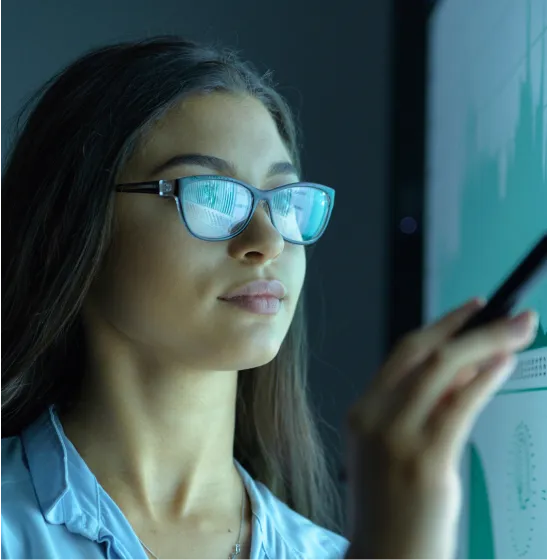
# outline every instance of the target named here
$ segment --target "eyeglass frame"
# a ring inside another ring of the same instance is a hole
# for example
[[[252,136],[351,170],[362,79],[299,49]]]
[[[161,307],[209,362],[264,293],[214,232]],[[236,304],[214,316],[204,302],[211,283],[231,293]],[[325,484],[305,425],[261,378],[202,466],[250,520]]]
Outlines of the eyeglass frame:
[[[169,180],[161,180],[130,183],[122,183],[115,186],[116,192],[152,194],[157,194],[161,197],[171,198],[175,200],[180,218],[189,233],[200,240],[213,242],[230,240],[241,234],[249,225],[260,202],[264,200],[269,210],[271,223],[287,243],[307,246],[315,244],[323,235],[329,223],[334,205],[335,189],[320,184],[308,182],[296,182],[266,190],[262,190],[244,182],[233,178],[217,175],[191,175]],[[223,180],[243,186],[251,193],[252,200],[251,209],[245,223],[238,232],[222,238],[208,238],[202,237],[193,232],[187,222],[182,208],[181,197],[182,192],[186,185],[197,180]],[[318,235],[310,241],[295,241],[287,239],[276,226],[272,218],[271,200],[277,191],[297,187],[311,187],[326,193],[329,205],[326,217]]]

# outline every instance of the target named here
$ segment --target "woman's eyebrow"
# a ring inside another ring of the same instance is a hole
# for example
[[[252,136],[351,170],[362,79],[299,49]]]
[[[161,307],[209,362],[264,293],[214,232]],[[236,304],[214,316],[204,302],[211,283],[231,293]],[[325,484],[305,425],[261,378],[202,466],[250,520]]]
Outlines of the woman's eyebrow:
[[[168,169],[182,165],[196,165],[217,171],[219,174],[237,177],[237,172],[234,164],[224,159],[209,155],[203,154],[178,154],[156,167],[152,171],[152,175],[156,176],[164,172]],[[298,176],[298,172],[295,166],[289,161],[279,161],[270,165],[267,173],[267,177],[284,174],[293,174]]]

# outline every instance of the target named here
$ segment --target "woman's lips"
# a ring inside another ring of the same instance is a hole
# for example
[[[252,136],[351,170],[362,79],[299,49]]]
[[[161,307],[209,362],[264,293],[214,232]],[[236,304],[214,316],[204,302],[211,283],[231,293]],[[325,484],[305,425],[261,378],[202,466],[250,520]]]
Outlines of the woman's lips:
[[[221,300],[253,313],[268,315],[273,315],[279,312],[282,305],[282,301],[286,294],[286,288],[282,283],[276,280],[257,280],[246,283],[218,298]]]
[[[222,301],[248,311],[253,313],[267,315],[274,315],[278,313],[282,305],[282,301],[276,297],[269,295],[265,295],[261,296],[240,296]]]
[[[270,280],[260,279],[258,280],[250,281],[227,293],[219,297],[219,299],[226,300],[241,296],[273,296],[281,300],[286,296],[286,288],[279,280]]]

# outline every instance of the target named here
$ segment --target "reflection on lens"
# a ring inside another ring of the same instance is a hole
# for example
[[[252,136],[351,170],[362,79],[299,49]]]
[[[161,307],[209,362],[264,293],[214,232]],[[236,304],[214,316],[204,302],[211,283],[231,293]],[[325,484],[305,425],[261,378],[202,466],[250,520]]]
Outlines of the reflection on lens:
[[[237,227],[242,227],[247,216],[252,203],[251,193],[241,185],[222,179],[206,179],[189,184],[184,190],[182,204],[184,216],[189,229],[196,235],[208,239],[217,239],[227,237],[237,231]]]
[[[308,186],[292,187],[278,191],[272,199],[272,217],[274,224],[283,236],[291,241],[300,242],[309,242],[321,234],[329,212],[329,199],[326,193],[314,187]]]

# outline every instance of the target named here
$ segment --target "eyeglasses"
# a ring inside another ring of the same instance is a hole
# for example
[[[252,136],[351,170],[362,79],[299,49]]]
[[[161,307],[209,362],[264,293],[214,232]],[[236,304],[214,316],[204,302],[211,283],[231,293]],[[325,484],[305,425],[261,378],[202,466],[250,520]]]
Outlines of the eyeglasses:
[[[219,241],[231,239],[241,233],[250,222],[258,205],[262,200],[267,205],[271,221],[285,241],[306,246],[315,243],[323,234],[330,219],[334,203],[335,191],[331,188],[314,183],[300,182],[282,186],[269,190],[261,190],[235,179],[213,175],[179,177],[178,179],[136,183],[128,183],[116,185],[116,191],[151,194],[158,194],[162,197],[174,198],[182,221],[193,236],[206,241]]]

